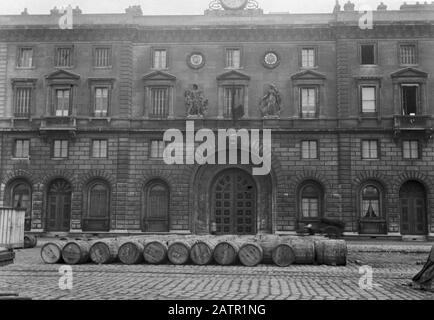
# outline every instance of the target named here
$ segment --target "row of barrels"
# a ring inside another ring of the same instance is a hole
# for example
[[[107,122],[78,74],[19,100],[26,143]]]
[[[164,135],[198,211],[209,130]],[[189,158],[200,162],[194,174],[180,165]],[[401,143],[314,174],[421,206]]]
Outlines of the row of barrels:
[[[239,263],[245,266],[253,267],[261,263],[272,264],[283,267],[295,264],[307,264],[346,265],[347,249],[345,240],[335,240],[307,238],[282,238],[277,236],[264,238],[248,238],[242,239],[235,237],[220,238],[216,237],[172,239],[156,238],[137,238],[85,241],[76,240],[72,241],[55,241],[44,244],[41,249],[41,258],[46,263],[51,264],[63,262],[67,264],[81,264],[91,262],[98,264],[110,264],[118,261],[127,265],[139,264],[145,262],[149,264],[164,264],[168,262],[177,265],[192,263],[198,265],[206,265],[214,263],[221,265],[233,265]]]

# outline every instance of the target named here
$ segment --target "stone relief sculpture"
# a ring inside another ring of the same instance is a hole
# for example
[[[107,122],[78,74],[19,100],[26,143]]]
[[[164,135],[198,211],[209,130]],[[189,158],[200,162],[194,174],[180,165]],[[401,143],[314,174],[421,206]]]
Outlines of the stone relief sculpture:
[[[271,83],[268,90],[261,100],[260,107],[261,112],[264,118],[265,117],[279,117],[280,115],[281,107],[281,103],[282,101],[281,96],[276,86],[272,84]]]
[[[205,98],[202,91],[200,90],[196,84],[193,84],[192,88],[191,90],[187,90],[184,95],[185,97],[185,101],[187,112],[187,116],[190,117],[203,117],[205,114],[207,109],[208,103],[208,99],[205,99]]]

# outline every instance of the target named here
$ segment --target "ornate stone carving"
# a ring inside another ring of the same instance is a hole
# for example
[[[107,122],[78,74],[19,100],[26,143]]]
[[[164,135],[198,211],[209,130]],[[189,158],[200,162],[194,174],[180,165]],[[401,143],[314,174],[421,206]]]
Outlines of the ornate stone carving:
[[[191,90],[187,90],[184,95],[185,97],[185,101],[187,112],[187,116],[192,117],[203,117],[206,112],[208,104],[208,99],[205,99],[205,98],[202,91],[200,90],[196,84],[193,84],[192,88]]]
[[[268,91],[266,93],[261,100],[260,106],[260,110],[263,116],[266,117],[278,117],[280,116],[281,106],[282,99],[278,89],[277,88],[274,84],[270,84]]]

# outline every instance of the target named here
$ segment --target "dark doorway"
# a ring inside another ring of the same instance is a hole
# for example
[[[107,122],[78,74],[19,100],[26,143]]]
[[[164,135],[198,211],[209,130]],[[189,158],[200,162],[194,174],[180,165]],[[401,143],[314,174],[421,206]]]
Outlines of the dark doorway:
[[[411,181],[404,183],[400,190],[401,227],[401,234],[406,235],[426,235],[427,231],[426,216],[426,193],[423,185],[416,181]]]
[[[216,179],[213,186],[213,202],[212,206],[216,225],[216,234],[220,235],[225,234],[256,234],[256,189],[255,184],[250,175],[241,170],[235,169],[230,169],[219,174]]]
[[[70,230],[71,204],[71,200],[72,190],[71,185],[66,181],[62,179],[59,179],[52,182],[48,189],[47,217],[47,231],[65,232]]]

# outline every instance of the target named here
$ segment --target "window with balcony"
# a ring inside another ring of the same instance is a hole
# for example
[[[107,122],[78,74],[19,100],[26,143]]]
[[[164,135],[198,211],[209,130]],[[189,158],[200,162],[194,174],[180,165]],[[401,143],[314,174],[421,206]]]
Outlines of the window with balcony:
[[[419,85],[415,84],[402,84],[401,86],[402,108],[402,114],[405,115],[413,116],[417,114],[418,113],[419,95]]]
[[[151,112],[150,116],[153,117],[160,118],[164,118],[168,116],[169,112],[169,87],[152,87],[150,90],[151,108]]]
[[[56,89],[55,92],[55,116],[60,117],[66,117],[70,115],[71,105],[71,90],[72,89],[69,88],[65,89]]]
[[[21,47],[23,48],[18,48],[17,65],[18,68],[32,68],[33,66],[33,48],[29,48]]]
[[[239,69],[241,66],[241,49],[237,48],[230,48],[226,49],[226,68],[233,69]]]
[[[302,159],[317,159],[318,157],[318,145],[317,141],[311,140],[309,141],[302,141],[301,146]]]
[[[419,159],[420,157],[419,145],[419,141],[417,140],[404,140],[402,144],[403,158],[406,159]]]
[[[94,110],[94,116],[97,117],[105,117],[108,115],[109,103],[109,88],[105,87],[97,87],[96,89],[95,87],[94,100],[95,98],[94,105],[95,109]]]
[[[378,153],[379,155],[378,148],[378,141],[376,140],[362,140],[362,159],[378,159]]]
[[[14,158],[21,159],[25,159],[29,158],[30,150],[30,140],[26,139],[18,139],[16,140],[15,141],[14,152],[13,154]]]
[[[303,118],[315,118],[317,114],[317,88],[300,88],[300,92],[301,116]]]
[[[168,67],[168,57],[167,50],[165,49],[154,49],[153,52],[153,69],[160,70],[167,69]]]
[[[73,48],[71,47],[59,47],[57,48],[56,49],[55,62],[55,66],[58,67],[72,67],[73,65]]]
[[[92,157],[95,158],[107,158],[107,153],[108,144],[107,140],[93,140],[92,143]]]
[[[68,156],[68,140],[54,140],[53,143],[53,158],[59,159],[62,158],[67,158]]]
[[[243,109],[244,101],[244,86],[227,86],[229,87],[224,87],[224,117],[228,118],[233,117],[234,113],[239,109]]]
[[[110,67],[111,65],[111,58],[112,54],[111,51],[111,47],[97,47],[95,48],[94,49],[94,66],[97,68],[103,68]]]

